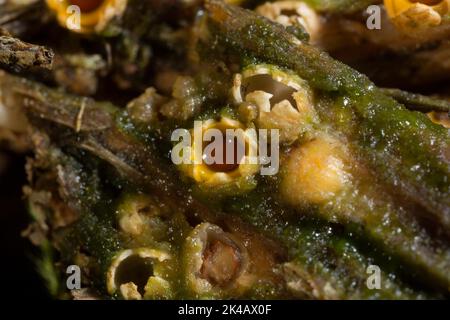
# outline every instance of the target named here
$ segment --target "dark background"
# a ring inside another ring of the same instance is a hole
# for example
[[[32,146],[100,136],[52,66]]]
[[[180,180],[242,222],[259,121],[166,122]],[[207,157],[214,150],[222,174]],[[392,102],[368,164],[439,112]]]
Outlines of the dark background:
[[[29,241],[21,236],[21,231],[25,229],[30,220],[26,211],[22,195],[22,188],[26,183],[25,168],[25,156],[15,154],[11,152],[0,151],[0,244],[0,281],[2,289],[1,291],[5,298],[14,299],[48,299],[49,297],[41,279],[36,271],[32,256],[38,254],[38,251],[31,245]]]

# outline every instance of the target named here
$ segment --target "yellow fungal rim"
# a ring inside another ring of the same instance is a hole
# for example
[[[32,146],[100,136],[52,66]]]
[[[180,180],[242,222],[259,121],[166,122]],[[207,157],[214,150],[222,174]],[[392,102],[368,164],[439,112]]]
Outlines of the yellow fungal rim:
[[[203,146],[197,149],[194,129],[191,132],[192,136],[192,140],[190,156],[191,164],[184,164],[180,165],[181,169],[197,182],[205,185],[212,186],[222,185],[230,183],[241,177],[249,176],[255,174],[259,169],[259,165],[251,162],[251,159],[256,159],[258,144],[256,138],[250,130],[245,129],[242,123],[227,117],[223,117],[218,121],[211,119],[207,120],[202,123],[202,134],[209,129],[217,129],[221,130],[232,129],[242,129],[237,132],[239,137],[245,142],[246,148],[246,153],[238,167],[234,170],[229,172],[219,172],[212,170],[205,162],[198,163],[197,159],[201,159],[203,155]],[[202,150],[201,154],[196,154],[196,150]]]
[[[67,9],[73,4],[68,0],[46,0],[47,6],[56,13],[58,21],[60,25],[71,30],[72,31],[82,33],[92,33],[97,31],[101,31],[114,16],[120,16],[125,10],[128,0],[104,0],[102,4],[97,8],[90,12],[81,12],[80,19],[80,29],[70,29],[67,25],[67,20],[74,14]]]
[[[441,15],[447,14],[450,9],[450,0],[441,0],[438,4],[434,5],[429,5],[419,2],[413,2],[409,0],[384,0],[384,4],[389,17],[393,18],[400,15],[412,7],[421,4],[430,7]]]
[[[432,122],[440,125],[448,129],[450,129],[450,118],[447,113],[443,112],[444,113],[435,112],[431,112],[427,114],[428,116]]]

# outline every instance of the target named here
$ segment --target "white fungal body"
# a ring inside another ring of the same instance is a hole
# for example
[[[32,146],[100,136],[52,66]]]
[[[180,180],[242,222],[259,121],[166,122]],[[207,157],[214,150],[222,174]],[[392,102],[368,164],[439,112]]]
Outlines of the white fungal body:
[[[247,121],[254,121],[258,128],[267,129],[276,129],[280,130],[280,143],[290,144],[296,141],[302,133],[306,132],[311,125],[316,121],[316,117],[313,105],[313,97],[312,92],[306,82],[298,76],[270,65],[261,64],[250,66],[243,70],[241,74],[235,74],[233,86],[231,91],[235,104],[239,105],[243,104],[255,109],[252,113],[244,112],[247,114],[252,114],[253,119],[247,117]],[[242,114],[244,109],[240,108]]]
[[[256,12],[264,16],[285,26],[299,25],[304,28],[306,32],[310,35],[310,39],[311,43],[315,43],[320,36],[323,23],[322,19],[319,14],[305,3],[300,1],[280,1],[278,2],[268,2],[256,8]]]
[[[121,251],[113,260],[106,276],[107,290],[111,295],[119,291],[123,298],[133,300],[139,300],[143,297],[160,298],[170,298],[171,288],[170,284],[164,277],[164,261],[171,259],[171,255],[163,251],[150,248],[139,248],[135,249],[129,249]],[[131,274],[149,274],[145,279],[136,279],[136,281],[124,281],[121,277],[120,273]],[[135,263],[127,267],[127,261],[131,258],[142,262],[142,266]],[[134,270],[133,267],[145,268],[147,270]],[[138,288],[139,283],[143,284],[144,288]],[[120,269],[125,267],[125,271]]]

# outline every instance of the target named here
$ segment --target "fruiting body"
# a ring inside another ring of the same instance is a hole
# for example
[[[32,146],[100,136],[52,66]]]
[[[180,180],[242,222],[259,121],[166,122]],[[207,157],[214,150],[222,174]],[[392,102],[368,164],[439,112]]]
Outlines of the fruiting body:
[[[311,128],[312,124],[316,121],[314,109],[312,92],[306,82],[291,72],[283,70],[273,65],[260,64],[246,67],[241,74],[236,74],[234,78],[234,82],[232,90],[232,94],[234,101],[237,105],[244,105],[248,107],[254,107],[253,116],[248,117],[248,113],[245,109],[239,108],[242,117],[247,121],[253,121],[259,129],[276,129],[280,130],[280,142],[290,144],[297,140],[300,136]]]
[[[122,16],[126,9],[128,0],[46,0],[48,7],[55,12],[59,23],[64,27],[72,31],[85,34],[100,33],[106,29],[111,21],[116,18]]]
[[[195,297],[200,298],[225,298],[233,292],[236,294],[246,290],[241,285],[240,278],[245,276],[245,272],[248,267],[248,259],[246,249],[230,234],[224,231],[216,225],[208,223],[202,223],[196,227],[186,239],[184,249],[184,254],[185,279],[188,288]]]
[[[187,154],[184,154],[186,162],[179,166],[180,170],[193,179],[196,184],[204,191],[209,192],[213,187],[216,193],[231,194],[248,191],[255,186],[254,176],[258,172],[259,168],[257,161],[257,152],[258,148],[255,131],[245,128],[243,124],[226,116],[222,116],[219,120],[209,119],[203,122],[191,131],[191,146],[184,150]]]
[[[420,1],[406,0],[385,0],[384,4],[389,17],[399,30],[411,37],[418,38],[433,38],[430,33],[439,33],[443,32],[448,34],[448,20],[450,12],[450,0],[424,0]]]
[[[332,199],[343,190],[350,178],[349,173],[345,171],[344,154],[341,145],[336,141],[325,137],[319,137],[291,151],[285,166],[285,173],[280,191],[287,201],[295,205],[301,205],[307,203],[320,204]]]
[[[165,277],[164,264],[165,261],[171,259],[171,255],[165,252],[149,248],[141,248],[137,249],[128,249],[118,253],[113,260],[107,274],[106,284],[109,294],[114,295],[119,289],[124,299],[140,299],[144,296],[150,297],[155,294],[154,298],[169,298],[171,295],[171,289],[169,284]]]

